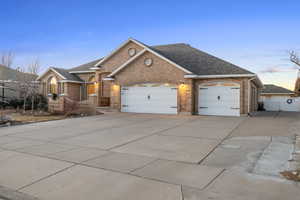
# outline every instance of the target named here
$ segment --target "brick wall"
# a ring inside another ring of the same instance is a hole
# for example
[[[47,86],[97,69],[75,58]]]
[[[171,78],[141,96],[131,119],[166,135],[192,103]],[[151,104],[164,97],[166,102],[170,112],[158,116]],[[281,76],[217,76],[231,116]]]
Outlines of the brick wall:
[[[111,87],[111,107],[116,109],[120,109],[121,100],[120,99],[120,87],[125,86],[129,86],[142,83],[165,83],[174,84],[178,86],[178,112],[187,113],[193,113],[193,104],[192,106],[193,98],[193,80],[188,80],[184,79],[185,72],[182,71],[166,61],[149,52],[145,52],[145,53],[125,67],[122,71],[115,75],[115,80]],[[153,61],[152,65],[149,67],[144,64],[144,60],[147,58],[151,58]],[[184,87],[181,87],[181,83],[184,83]]]
[[[65,98],[61,97],[56,100],[54,100],[50,98],[48,98],[48,111],[51,112],[64,112],[64,99]]]
[[[65,92],[66,96],[73,100],[78,101],[80,100],[80,93],[81,95],[80,86],[82,84],[67,82],[69,83],[65,83],[66,90]]]
[[[127,61],[127,60],[131,58],[131,56],[129,56],[128,51],[131,47],[132,48],[136,49],[136,54],[142,50],[144,48],[132,42],[129,42],[129,43],[120,49],[112,56],[101,64],[102,67],[101,67],[103,71],[110,72],[114,71],[117,68]]]

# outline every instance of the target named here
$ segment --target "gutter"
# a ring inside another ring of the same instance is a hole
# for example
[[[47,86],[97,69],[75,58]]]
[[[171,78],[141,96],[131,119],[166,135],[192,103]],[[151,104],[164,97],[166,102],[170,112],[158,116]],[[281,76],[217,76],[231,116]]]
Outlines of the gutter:
[[[74,74],[79,73],[94,73],[94,71],[69,71],[69,73],[73,74],[74,72]]]
[[[256,77],[256,74],[234,74],[218,75],[197,75],[191,74],[193,75],[185,75],[184,78],[200,79],[215,78],[223,78],[238,77]]]
[[[250,92],[251,85],[251,81],[255,79],[256,77],[256,76],[248,80],[248,116],[250,113],[250,103],[251,97],[250,99],[251,91]]]
[[[85,83],[81,81],[65,80],[60,80],[62,81],[57,81],[63,83],[67,82],[74,83]]]
[[[105,77],[107,78],[103,78],[102,80],[107,81],[113,81],[114,79],[115,78]]]
[[[260,93],[260,95],[292,95],[296,93],[294,93]]]

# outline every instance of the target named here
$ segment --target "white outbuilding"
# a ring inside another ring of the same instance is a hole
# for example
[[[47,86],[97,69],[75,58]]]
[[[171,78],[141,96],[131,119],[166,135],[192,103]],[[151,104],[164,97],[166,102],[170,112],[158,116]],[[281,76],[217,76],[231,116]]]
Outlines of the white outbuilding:
[[[299,112],[300,110],[300,97],[297,97],[294,92],[285,88],[271,84],[266,84],[262,90],[260,94],[260,100],[263,104],[263,108],[267,111],[288,111]]]

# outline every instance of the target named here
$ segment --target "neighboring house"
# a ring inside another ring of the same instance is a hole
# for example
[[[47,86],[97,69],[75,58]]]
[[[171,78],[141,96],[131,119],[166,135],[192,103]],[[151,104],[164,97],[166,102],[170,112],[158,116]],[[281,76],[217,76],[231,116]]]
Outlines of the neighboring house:
[[[178,114],[181,113],[189,114],[237,116],[249,113],[257,110],[259,88],[261,88],[262,84],[256,74],[194,48],[187,44],[174,44],[155,46],[148,46],[134,39],[129,39],[121,45],[106,57],[68,70],[52,67],[37,79],[43,83],[43,91],[45,95],[53,96],[58,96],[57,99],[50,98],[49,105],[61,110],[65,109],[63,104],[66,97],[77,101],[84,101],[97,106],[109,106],[122,112]]]
[[[3,101],[8,101],[15,98],[19,98],[23,95],[22,94],[19,89],[19,84],[20,79],[32,80],[33,82],[37,77],[37,76],[32,74],[26,73],[21,72],[17,70],[9,68],[3,65],[0,65],[0,100]]]
[[[260,100],[264,105],[264,109],[267,111],[300,111],[300,98],[296,96],[294,92],[285,88],[271,84],[266,84],[262,90],[260,94]]]

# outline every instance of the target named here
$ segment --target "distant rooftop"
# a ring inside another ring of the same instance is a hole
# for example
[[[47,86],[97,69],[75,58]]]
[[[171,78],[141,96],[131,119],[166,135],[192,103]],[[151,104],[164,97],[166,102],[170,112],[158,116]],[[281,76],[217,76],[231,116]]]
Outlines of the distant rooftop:
[[[290,90],[283,87],[278,86],[273,84],[265,84],[264,87],[261,92],[267,94],[289,94],[294,93],[294,92]]]

